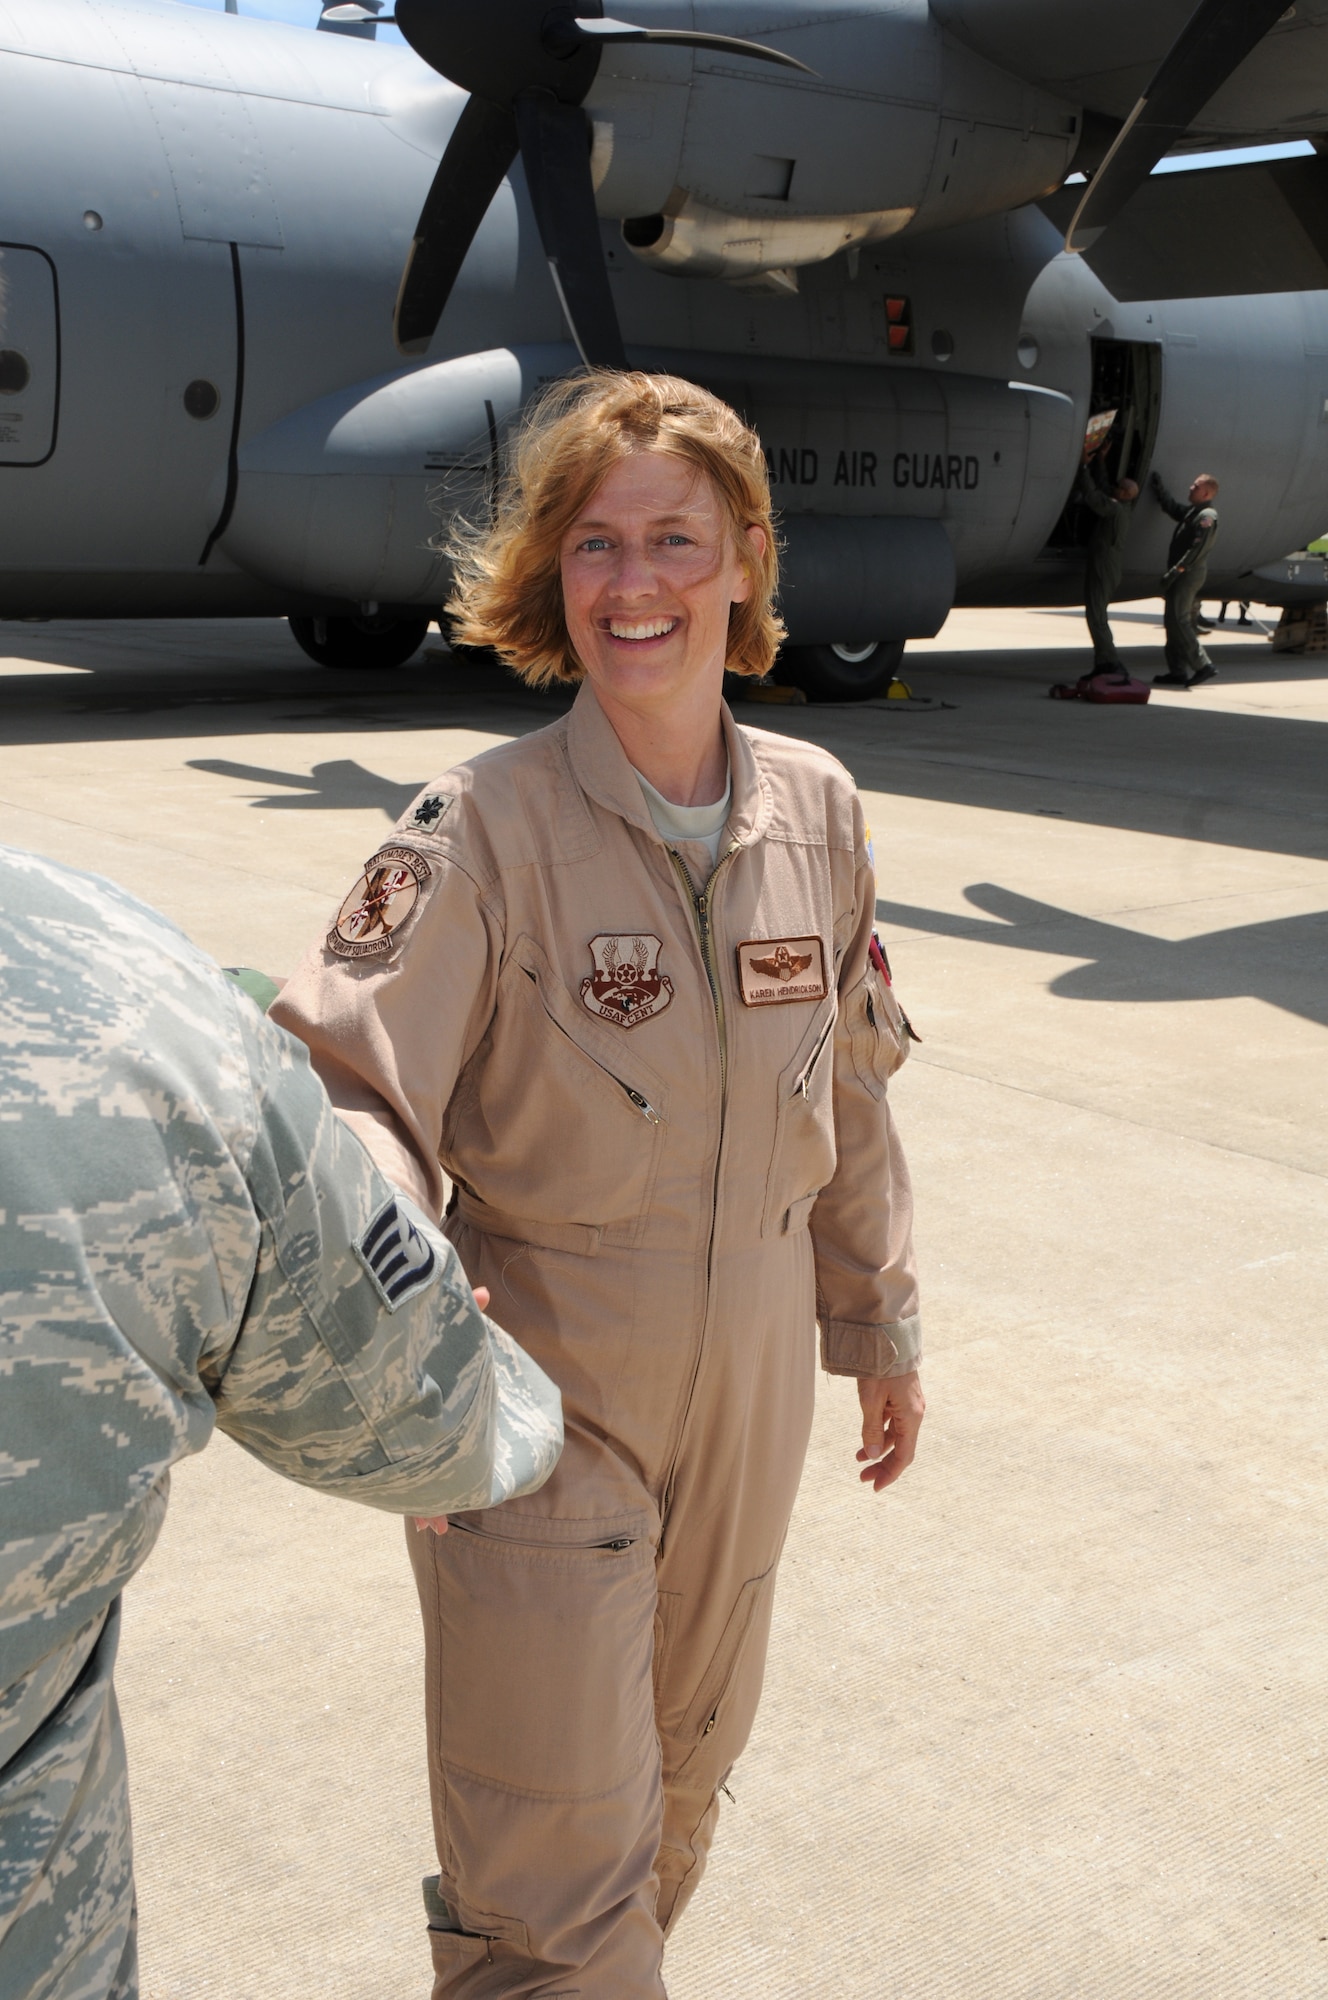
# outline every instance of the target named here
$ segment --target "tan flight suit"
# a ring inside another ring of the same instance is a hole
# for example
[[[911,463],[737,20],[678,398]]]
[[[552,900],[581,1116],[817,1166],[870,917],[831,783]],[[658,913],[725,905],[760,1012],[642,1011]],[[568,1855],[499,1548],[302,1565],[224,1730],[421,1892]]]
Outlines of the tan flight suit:
[[[456,1186],[446,1225],[472,1282],[491,1287],[491,1311],[562,1388],[567,1440],[561,1465],[539,1494],[456,1520],[447,1537],[409,1536],[426,1623],[430,1764],[442,1897],[433,1904],[434,1995],[641,2000],[661,1995],[662,1936],[698,1883],[717,1816],[717,1791],[746,1742],[759,1698],[777,1565],[803,1463],[813,1405],[815,1320],[826,1368],[842,1374],[899,1375],[915,1366],[919,1340],[908,1178],[886,1102],[886,1079],[905,1054],[906,1029],[891,990],[869,959],[876,890],[859,801],[846,770],[819,747],[736,725],[724,710],[734,800],[718,866],[699,897],[652,823],[628,760],[588,685],[565,719],[459,766],[426,790],[343,905],[338,927],[287,986],[273,1015],[307,1041],[332,1097],[390,1175],[436,1212],[446,1169]]]

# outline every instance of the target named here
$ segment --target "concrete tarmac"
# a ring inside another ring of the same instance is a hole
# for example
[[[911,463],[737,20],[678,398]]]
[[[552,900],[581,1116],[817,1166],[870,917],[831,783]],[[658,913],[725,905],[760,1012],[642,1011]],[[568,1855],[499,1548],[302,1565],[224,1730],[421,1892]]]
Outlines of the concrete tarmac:
[[[852,1385],[823,1381],[812,1452],[783,1568],[765,1705],[726,1804],[711,1871],[668,1955],[673,2000],[1135,2000],[1305,2000],[1328,1994],[1324,1316],[1328,1269],[1328,658],[1290,659],[1239,627],[1212,639],[1219,681],[1133,710],[1047,702],[1046,685],[1084,670],[1083,626],[1068,612],[960,612],[903,670],[925,705],[742,706],[741,719],[824,742],[855,771],[874,830],[883,924],[900,993],[924,1040],[892,1090],[917,1184],[930,1409],[917,1465],[879,1500],[857,1486]],[[402,2000],[429,1990],[418,1881],[431,1865],[415,1599],[395,1522],[301,1493],[220,1439],[180,1471],[161,1544],[129,1592],[120,1684],[131,1750],[146,2000]],[[442,659],[374,678],[314,669],[275,623],[6,626],[0,659],[0,838],[109,875],[167,911],[223,962],[286,970],[419,784],[475,748],[542,725],[562,704]],[[1160,606],[1120,612],[1116,631],[1146,675],[1161,667]]]

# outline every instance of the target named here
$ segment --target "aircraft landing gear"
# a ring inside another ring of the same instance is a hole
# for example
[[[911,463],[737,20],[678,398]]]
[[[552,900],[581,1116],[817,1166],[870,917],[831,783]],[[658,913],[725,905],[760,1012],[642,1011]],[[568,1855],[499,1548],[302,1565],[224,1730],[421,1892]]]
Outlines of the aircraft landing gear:
[[[898,670],[904,654],[904,640],[879,640],[858,647],[842,643],[784,648],[776,660],[773,672],[776,682],[801,688],[810,702],[839,702],[864,701],[884,694]]]
[[[307,656],[321,666],[340,669],[388,670],[404,665],[422,645],[431,621],[428,617],[395,616],[386,612],[345,616],[313,617],[293,616],[288,619],[290,633]]]

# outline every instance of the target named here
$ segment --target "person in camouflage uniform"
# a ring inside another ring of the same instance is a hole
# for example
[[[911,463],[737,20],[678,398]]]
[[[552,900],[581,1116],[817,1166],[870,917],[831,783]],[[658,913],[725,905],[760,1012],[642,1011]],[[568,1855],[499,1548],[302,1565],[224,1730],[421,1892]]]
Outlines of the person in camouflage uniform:
[[[430,1516],[489,1506],[542,1485],[562,1449],[559,1393],[537,1367],[478,1310],[451,1244],[386,1180],[332,1109],[301,1045],[274,1025],[169,923],[112,884],[0,847],[0,1994],[10,2000],[131,2000],[138,1990],[126,1759],[112,1684],[121,1590],[149,1554],[164,1517],[171,1466],[221,1428],[268,1466],[305,1485],[393,1512]]]

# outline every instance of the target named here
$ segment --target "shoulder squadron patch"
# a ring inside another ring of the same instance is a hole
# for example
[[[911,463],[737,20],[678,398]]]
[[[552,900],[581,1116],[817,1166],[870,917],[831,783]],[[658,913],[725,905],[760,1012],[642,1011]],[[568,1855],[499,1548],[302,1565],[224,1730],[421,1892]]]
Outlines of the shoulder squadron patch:
[[[453,802],[451,795],[429,794],[419,801],[410,817],[410,825],[425,830],[432,830],[445,814]]]
[[[599,935],[589,941],[593,971],[580,985],[581,1000],[592,1015],[628,1029],[662,1012],[671,1002],[674,991],[672,981],[657,967],[663,941],[652,935]]]
[[[738,981],[741,1000],[749,1007],[824,999],[827,993],[823,944],[819,937],[749,940],[737,946]]]
[[[395,1312],[405,1301],[431,1284],[438,1270],[438,1261],[434,1248],[406,1214],[401,1203],[394,1197],[378,1212],[353,1247],[390,1312]]]
[[[410,848],[390,844],[367,861],[364,872],[342,904],[335,925],[325,939],[329,948],[342,957],[357,959],[390,951],[415,910],[421,887],[431,873],[428,862]]]

